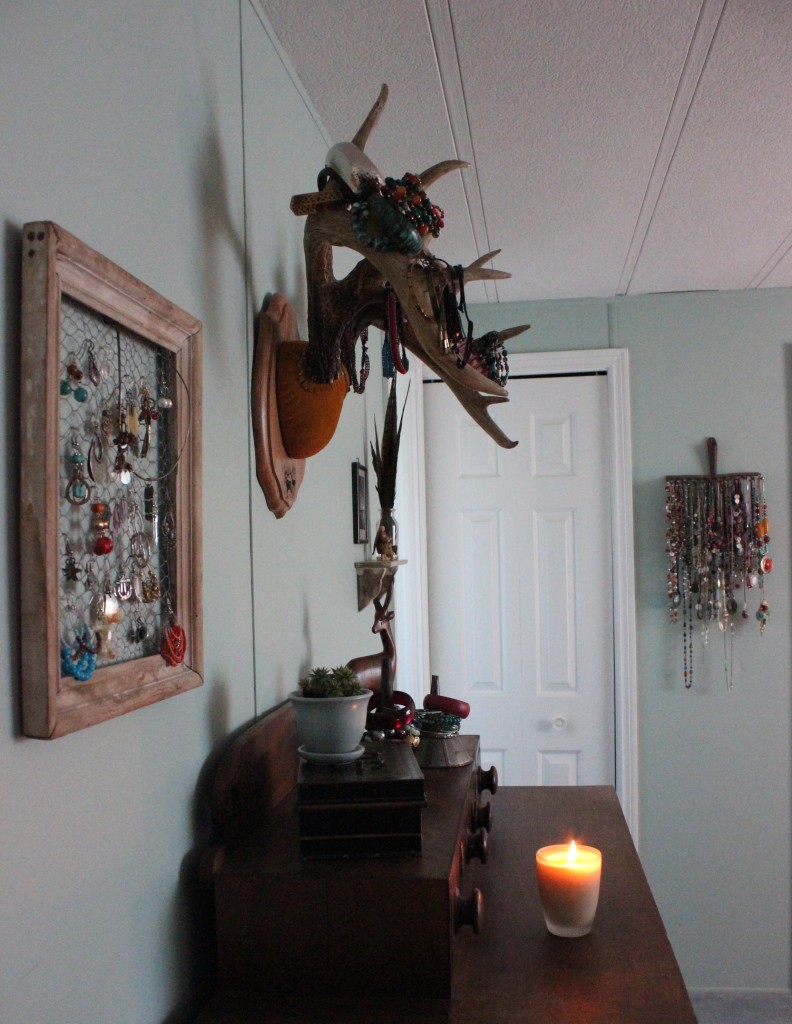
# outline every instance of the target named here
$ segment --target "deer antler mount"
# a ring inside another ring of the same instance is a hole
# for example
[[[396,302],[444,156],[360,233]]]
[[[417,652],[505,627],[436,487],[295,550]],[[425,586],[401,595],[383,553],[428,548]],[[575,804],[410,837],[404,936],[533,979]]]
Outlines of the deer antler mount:
[[[279,517],[294,503],[306,460],[329,442],[336,427],[346,393],[352,386],[360,392],[365,382],[356,380],[354,341],[371,325],[388,332],[397,369],[402,369],[399,346],[413,354],[445,381],[467,412],[501,447],[515,447],[489,414],[490,405],[508,401],[504,342],[528,328],[524,325],[474,339],[470,321],[466,338],[456,310],[464,308],[464,286],[475,281],[505,279],[511,275],[485,266],[498,252],[488,253],[464,268],[454,267],[430,253],[429,244],[443,226],[443,211],[429,202],[425,190],[446,173],[468,166],[457,159],[436,164],[419,175],[407,174],[401,179],[384,178],[363,150],[388,98],[386,85],[352,141],[332,146],[318,180],[317,192],[292,197],[291,208],[296,215],[306,215],[304,238],[308,309],[308,342],[296,342],[293,315],[284,317],[285,298],[274,296],[262,312],[253,370],[253,413],[258,477],[271,510]],[[343,280],[334,277],[332,249],[337,245],[358,252],[363,258]]]

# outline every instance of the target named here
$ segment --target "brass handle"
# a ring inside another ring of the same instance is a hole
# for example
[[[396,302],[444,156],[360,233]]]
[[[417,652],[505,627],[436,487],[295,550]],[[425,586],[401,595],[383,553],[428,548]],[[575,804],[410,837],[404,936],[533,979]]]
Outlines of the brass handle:
[[[463,897],[457,888],[455,899],[454,928],[456,933],[465,925],[469,925],[477,935],[483,921],[483,895],[480,889],[474,888],[469,897]]]
[[[483,864],[487,863],[488,849],[488,833],[487,829],[482,827],[474,831],[467,831],[464,849],[466,863],[476,857]]]
[[[487,771],[483,770],[480,766],[478,769],[477,778],[478,792],[488,791],[493,795],[497,792],[498,784],[498,774],[495,766],[491,766]]]

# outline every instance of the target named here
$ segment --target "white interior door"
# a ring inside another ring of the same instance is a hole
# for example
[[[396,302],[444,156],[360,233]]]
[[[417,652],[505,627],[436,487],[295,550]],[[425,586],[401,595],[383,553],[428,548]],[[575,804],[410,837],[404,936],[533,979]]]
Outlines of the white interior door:
[[[616,778],[613,614],[608,387],[605,373],[509,379],[510,402],[493,408],[493,418],[519,445],[510,451],[498,447],[464,412],[447,387],[429,381],[424,388],[426,483],[430,663],[444,693],[468,700],[472,710],[464,731],[481,734],[482,759],[495,765],[504,784],[614,784]]]

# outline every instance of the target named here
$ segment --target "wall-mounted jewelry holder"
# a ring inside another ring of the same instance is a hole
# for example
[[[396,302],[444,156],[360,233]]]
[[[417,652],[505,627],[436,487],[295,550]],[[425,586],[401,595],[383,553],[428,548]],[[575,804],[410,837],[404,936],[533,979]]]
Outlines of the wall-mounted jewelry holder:
[[[202,683],[201,546],[201,323],[57,225],[35,221],[22,229],[21,565],[23,730],[29,736],[52,739],[196,687]]]
[[[696,627],[700,629],[702,642],[706,647],[712,628],[723,634],[727,685],[731,687],[733,681],[731,647],[736,621],[750,619],[756,620],[763,634],[770,616],[765,590],[765,578],[774,566],[768,552],[770,529],[762,474],[748,472],[717,474],[717,443],[713,437],[707,440],[709,469],[708,476],[666,476],[665,485],[667,576],[670,621],[683,623],[683,679],[687,689],[693,685],[693,646]]]
[[[268,298],[261,313],[252,376],[252,409],[257,475],[270,510],[280,519],[295,503],[306,459],[320,451],[333,437],[347,390],[363,391],[368,373],[367,330],[372,325],[386,332],[385,352],[397,372],[407,372],[407,351],[417,356],[446,382],[468,413],[501,447],[515,446],[489,415],[489,405],[508,401],[505,341],[527,329],[525,325],[475,338],[464,299],[464,286],[475,281],[509,278],[510,274],[484,266],[498,253],[488,253],[467,267],[453,266],[431,254],[428,247],[443,225],[443,211],[430,202],[424,191],[443,175],[468,165],[457,159],[436,164],[419,175],[406,173],[402,179],[384,178],[363,151],[386,102],[388,90],[385,86],[352,141],[333,146],[319,175],[317,192],[293,196],[290,209],[298,216],[305,216],[304,249],[306,253],[308,341],[298,341],[294,317],[282,295]],[[349,248],[364,257],[346,277],[338,281],[333,274],[333,247]],[[361,339],[362,353],[358,368],[354,349]]]

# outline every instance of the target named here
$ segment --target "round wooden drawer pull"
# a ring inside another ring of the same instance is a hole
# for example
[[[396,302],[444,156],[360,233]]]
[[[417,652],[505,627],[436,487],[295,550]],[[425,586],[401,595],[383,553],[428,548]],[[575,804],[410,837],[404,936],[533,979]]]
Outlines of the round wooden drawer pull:
[[[477,857],[483,865],[487,862],[488,850],[488,833],[487,829],[482,827],[474,831],[467,831],[465,845],[465,861],[468,862]]]
[[[490,801],[482,805],[477,805],[472,808],[471,817],[471,828],[473,832],[483,827],[490,833],[492,830],[492,807]]]
[[[474,888],[469,897],[463,897],[457,888],[455,900],[455,932],[459,931],[464,925],[469,925],[475,933],[479,932],[483,919],[483,895],[480,889]]]
[[[497,792],[498,784],[498,774],[495,766],[491,766],[487,771],[483,770],[480,766],[478,769],[477,778],[478,792],[488,791],[493,795]]]

